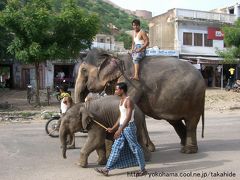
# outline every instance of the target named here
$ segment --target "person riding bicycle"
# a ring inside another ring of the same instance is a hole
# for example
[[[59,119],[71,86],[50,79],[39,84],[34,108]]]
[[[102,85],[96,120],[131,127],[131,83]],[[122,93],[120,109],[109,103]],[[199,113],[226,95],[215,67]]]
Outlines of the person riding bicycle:
[[[70,94],[68,91],[68,87],[66,86],[61,86],[59,90],[60,90],[60,103],[61,101],[60,110],[61,114],[62,114],[66,113],[67,109],[68,109],[72,106],[73,102]]]

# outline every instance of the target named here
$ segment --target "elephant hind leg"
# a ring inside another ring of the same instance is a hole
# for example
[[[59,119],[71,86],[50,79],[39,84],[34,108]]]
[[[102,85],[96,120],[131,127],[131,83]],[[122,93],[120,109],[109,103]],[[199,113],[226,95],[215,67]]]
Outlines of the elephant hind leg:
[[[107,160],[109,158],[111,151],[113,143],[113,140],[105,139],[105,144],[106,154]]]
[[[105,165],[107,161],[106,154],[105,144],[103,144],[103,145],[96,149],[98,156],[98,164],[101,165]]]
[[[184,121],[180,120],[178,121],[168,121],[174,128],[176,132],[180,138],[181,140],[180,144],[183,146],[185,146],[186,142],[186,136],[187,132],[186,127],[183,122]]]
[[[198,148],[196,134],[197,125],[200,118],[201,117],[195,118],[197,117],[194,117],[190,120],[185,120],[186,124],[186,131],[187,129],[186,138],[186,143],[184,147],[182,147],[181,152],[184,153],[189,154],[193,153],[197,153],[198,152]]]

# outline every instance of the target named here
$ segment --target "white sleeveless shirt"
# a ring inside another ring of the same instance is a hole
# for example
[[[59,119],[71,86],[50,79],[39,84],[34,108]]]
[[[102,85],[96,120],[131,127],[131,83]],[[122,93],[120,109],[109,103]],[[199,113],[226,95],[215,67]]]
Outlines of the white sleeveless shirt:
[[[129,97],[126,97],[123,103],[122,104],[121,106],[119,103],[120,117],[120,125],[124,125],[123,124],[126,118],[127,112],[127,108],[123,105],[125,105],[126,99]],[[134,120],[134,108],[132,111],[132,115],[130,121],[128,122],[133,122]]]
[[[144,45],[144,40],[140,40],[140,36],[139,38],[140,32],[143,30],[140,30],[137,34],[137,36],[135,30],[133,36],[134,34],[134,41],[135,45],[140,44],[140,45]]]

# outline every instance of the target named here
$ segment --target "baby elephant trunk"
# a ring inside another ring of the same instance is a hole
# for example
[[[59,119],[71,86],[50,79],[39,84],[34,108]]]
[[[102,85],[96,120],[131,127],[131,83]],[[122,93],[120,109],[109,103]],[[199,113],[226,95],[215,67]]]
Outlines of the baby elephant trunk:
[[[67,134],[63,129],[62,131],[60,127],[60,139],[62,147],[62,155],[64,159],[66,159],[66,155],[67,145]]]

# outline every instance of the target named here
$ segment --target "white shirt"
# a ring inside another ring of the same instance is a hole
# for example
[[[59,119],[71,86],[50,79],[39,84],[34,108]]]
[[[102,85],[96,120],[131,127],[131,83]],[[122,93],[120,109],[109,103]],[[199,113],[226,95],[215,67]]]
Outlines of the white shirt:
[[[135,30],[134,32],[134,40],[135,46],[137,44],[144,45],[144,41],[139,39],[141,38],[139,37],[140,33],[142,30],[140,30],[137,34],[137,36]]]
[[[127,112],[127,108],[125,106],[126,99],[129,97],[126,97],[123,103],[122,104],[121,106],[119,103],[120,117],[120,125],[122,125],[126,119]],[[133,122],[134,120],[134,109],[133,109],[131,118],[129,122]]]
[[[60,105],[61,109],[61,112],[62,114],[66,113],[66,112],[68,108],[67,104],[63,103],[64,97],[61,101],[61,107]]]

